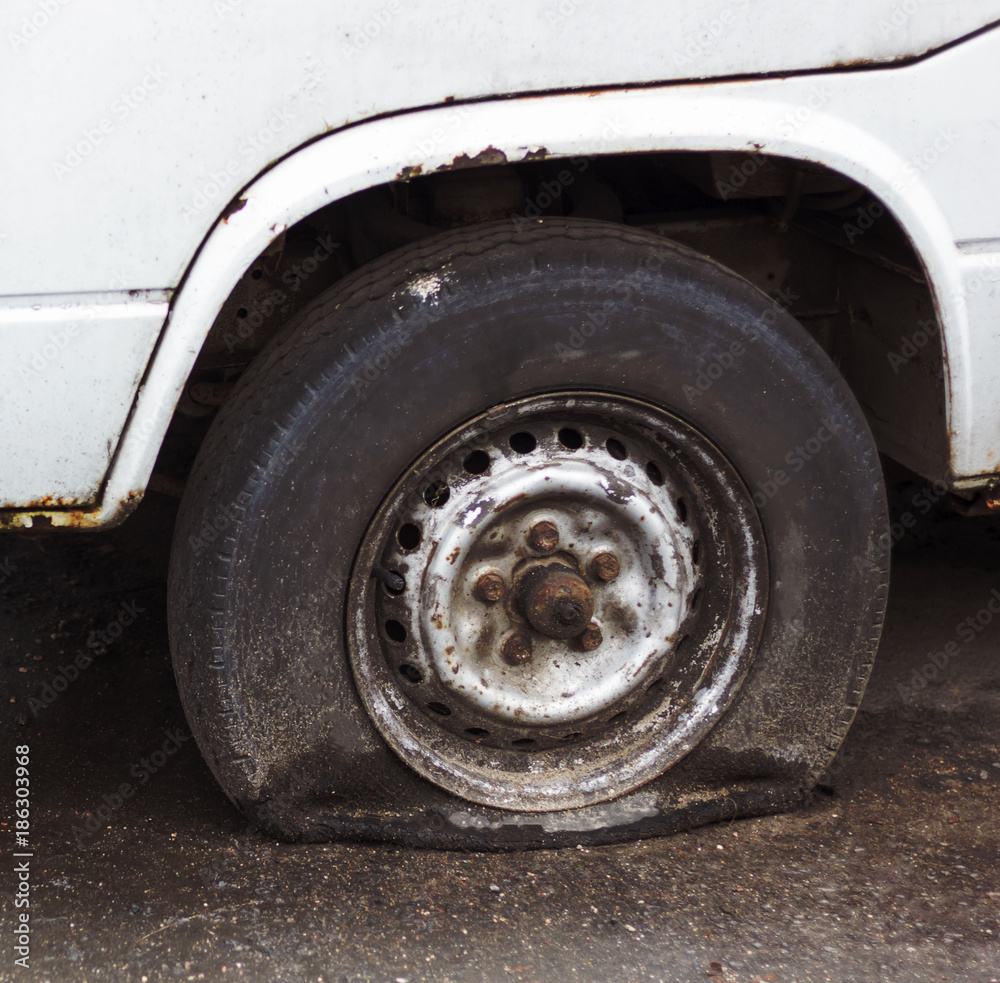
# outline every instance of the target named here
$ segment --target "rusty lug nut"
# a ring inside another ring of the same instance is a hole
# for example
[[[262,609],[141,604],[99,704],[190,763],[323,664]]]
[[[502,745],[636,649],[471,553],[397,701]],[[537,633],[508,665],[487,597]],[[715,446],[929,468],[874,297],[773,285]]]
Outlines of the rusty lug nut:
[[[512,634],[504,641],[501,651],[501,657],[508,665],[515,666],[523,665],[530,661],[532,654],[532,646],[530,638],[525,633],[517,632]]]
[[[619,560],[613,553],[607,552],[603,552],[596,555],[592,560],[590,564],[590,572],[593,577],[602,581],[612,581],[619,575],[621,568]]]
[[[557,527],[550,521],[544,520],[535,524],[529,531],[529,542],[535,548],[544,552],[550,552],[556,549],[559,543],[559,533]]]
[[[498,573],[490,571],[482,574],[475,583],[473,593],[477,599],[485,603],[494,603],[502,599],[506,593],[506,587],[502,576]]]
[[[600,647],[603,641],[603,634],[598,624],[591,622],[578,637],[578,641],[584,651],[593,651]]]

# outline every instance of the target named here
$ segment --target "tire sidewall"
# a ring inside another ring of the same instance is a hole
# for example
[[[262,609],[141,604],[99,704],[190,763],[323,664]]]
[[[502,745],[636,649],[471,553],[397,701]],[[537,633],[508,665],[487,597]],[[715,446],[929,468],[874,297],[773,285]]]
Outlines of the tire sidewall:
[[[328,764],[338,752],[375,758],[386,752],[353,691],[344,638],[346,592],[358,543],[386,492],[425,447],[478,413],[517,397],[561,390],[590,390],[640,398],[678,415],[707,436],[733,464],[757,504],[769,554],[770,599],[762,640],[747,679],[728,712],[685,766],[808,780],[836,749],[856,706],[870,665],[872,628],[884,603],[885,561],[874,545],[884,526],[884,493],[873,443],[858,405],[824,354],[795,321],[754,288],[714,263],[655,237],[594,223],[549,223],[513,236],[506,224],[483,228],[483,250],[423,247],[421,265],[384,262],[385,276],[346,280],[316,301],[276,343],[213,426],[227,435],[225,460],[199,460],[179,523],[183,531],[217,526],[220,508],[233,517],[208,548],[193,550],[180,534],[172,563],[172,628],[185,702],[204,708],[193,725],[204,746],[239,745],[232,755],[208,757],[225,788],[240,803],[271,795],[292,763],[317,788],[336,779]],[[214,721],[224,707],[238,721],[224,736]],[[199,609],[204,584],[215,587],[212,615]]]

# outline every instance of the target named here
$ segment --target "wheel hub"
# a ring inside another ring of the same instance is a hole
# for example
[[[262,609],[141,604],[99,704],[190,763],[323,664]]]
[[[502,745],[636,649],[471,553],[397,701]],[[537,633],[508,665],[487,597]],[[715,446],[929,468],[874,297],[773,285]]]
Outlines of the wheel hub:
[[[554,639],[568,639],[581,634],[591,622],[594,611],[595,602],[588,585],[569,563],[564,561],[536,565],[519,576],[516,594],[520,608],[532,628],[539,634]]]
[[[760,578],[747,576],[743,596],[734,605],[728,583],[704,590],[707,561],[718,574],[718,547],[728,549],[730,572],[736,564],[727,532],[692,516],[699,493],[675,445],[694,439],[676,419],[619,397],[577,394],[524,400],[486,414],[430,449],[391,493],[361,548],[368,573],[354,577],[349,621],[356,678],[367,707],[391,745],[426,776],[473,800],[536,809],[594,797],[663,765],[651,750],[688,713],[694,717],[667,741],[677,757],[684,739],[709,726],[720,706],[694,706],[737,685],[748,660],[746,652],[716,653],[725,635],[752,633],[761,613]],[[568,789],[569,772],[604,771],[594,788]],[[525,795],[508,773],[524,773],[526,765],[535,791]],[[728,483],[729,505],[748,506],[745,490]],[[709,593],[719,606],[705,617],[702,595]],[[611,777],[609,760],[616,759],[619,775]]]

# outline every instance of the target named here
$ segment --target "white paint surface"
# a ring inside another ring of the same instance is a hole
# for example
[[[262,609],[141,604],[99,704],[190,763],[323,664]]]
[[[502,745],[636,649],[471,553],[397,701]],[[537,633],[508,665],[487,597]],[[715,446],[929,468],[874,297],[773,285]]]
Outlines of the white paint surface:
[[[82,503],[98,497],[107,462],[115,455],[100,507],[71,521],[97,524],[111,519],[125,496],[144,485],[183,383],[221,304],[248,265],[278,232],[321,206],[419,165],[426,171],[493,145],[514,161],[543,146],[556,156],[656,150],[754,150],[823,162],[865,184],[891,207],[915,243],[941,304],[954,475],[971,476],[996,469],[1000,450],[1000,326],[995,283],[1000,257],[1000,215],[992,189],[1000,139],[1000,32],[993,30],[912,65],[894,68],[549,95],[526,100],[460,101],[489,95],[803,70],[852,60],[885,61],[923,52],[1000,19],[1000,0],[799,4],[786,0],[649,1],[623,7],[589,0],[481,5],[382,3],[283,6],[258,0],[183,1],[153,8],[104,0],[62,6],[42,24],[36,3],[17,0],[0,15],[8,50],[0,63],[0,94],[8,150],[0,158],[0,296],[9,307],[3,318],[5,391],[0,421],[14,463],[0,475],[0,502],[34,501],[49,496]],[[79,360],[62,352],[37,379],[24,379],[18,370],[48,335],[77,317],[62,295],[109,290],[117,292],[89,324]],[[163,298],[131,300],[128,289],[166,291],[186,277],[120,448],[114,449],[165,310]],[[222,207],[242,188],[247,206],[222,221]]]

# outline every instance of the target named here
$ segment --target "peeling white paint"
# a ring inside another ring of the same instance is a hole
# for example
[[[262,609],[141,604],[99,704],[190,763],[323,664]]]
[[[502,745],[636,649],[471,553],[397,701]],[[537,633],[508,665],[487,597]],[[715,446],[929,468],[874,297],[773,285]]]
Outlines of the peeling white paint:
[[[444,283],[444,279],[438,274],[424,274],[411,282],[406,288],[409,293],[424,302],[436,299]]]

